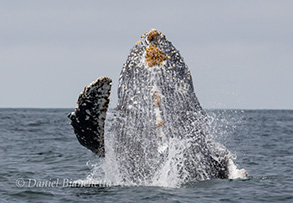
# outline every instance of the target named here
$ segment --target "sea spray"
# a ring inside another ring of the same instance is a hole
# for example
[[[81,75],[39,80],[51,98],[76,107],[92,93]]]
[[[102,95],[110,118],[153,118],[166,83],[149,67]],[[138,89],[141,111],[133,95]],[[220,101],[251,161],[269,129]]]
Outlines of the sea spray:
[[[109,111],[107,117],[109,118],[106,124],[107,135],[105,141],[107,156],[103,160],[94,164],[86,163],[91,168],[91,172],[85,180],[78,180],[83,184],[89,183],[103,184],[109,186],[113,186],[117,185],[122,186],[137,186],[141,185],[145,186],[149,186],[172,187],[172,188],[179,187],[185,183],[184,178],[189,175],[187,171],[183,172],[184,168],[184,150],[190,140],[174,138],[170,139],[168,143],[168,151],[166,154],[165,160],[159,169],[158,167],[152,179],[138,183],[134,183],[130,180],[126,181],[122,179],[119,168],[114,149],[115,138],[109,133],[110,125],[114,115],[114,111]],[[213,111],[209,111],[209,119],[211,120],[209,128],[211,132],[216,132],[219,134],[212,134],[211,138],[216,139],[232,139],[232,135],[237,127],[229,125],[237,125],[233,119],[231,122],[231,116],[226,117],[222,110]],[[236,155],[231,153],[228,165],[229,175],[229,179],[247,178],[247,175],[244,169],[239,170],[233,160],[236,160]],[[217,150],[223,150],[224,146],[217,142],[213,147]],[[241,115],[241,112],[235,111],[234,114]],[[205,176],[203,173],[201,180],[205,180]],[[241,119],[241,116],[236,117]],[[236,121],[237,123],[241,121]],[[222,131],[221,129],[226,129]],[[216,136],[220,136],[220,138]]]

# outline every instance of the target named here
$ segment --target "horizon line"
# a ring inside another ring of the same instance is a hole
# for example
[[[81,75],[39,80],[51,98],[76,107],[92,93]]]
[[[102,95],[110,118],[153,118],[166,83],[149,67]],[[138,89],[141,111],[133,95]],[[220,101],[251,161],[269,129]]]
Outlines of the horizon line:
[[[288,111],[293,110],[293,109],[279,108],[228,108],[224,107],[222,108],[204,108],[202,109],[209,110],[290,110]],[[74,109],[77,107],[0,107],[0,109]],[[109,107],[109,109],[114,109],[117,107]]]

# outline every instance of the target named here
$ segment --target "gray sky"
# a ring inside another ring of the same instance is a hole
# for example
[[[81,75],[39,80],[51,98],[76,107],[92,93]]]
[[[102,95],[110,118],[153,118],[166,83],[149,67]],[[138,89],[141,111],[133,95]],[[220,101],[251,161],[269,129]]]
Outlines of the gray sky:
[[[107,76],[113,78],[112,99],[112,107],[117,101],[117,88],[119,75],[123,64],[131,48],[144,32],[154,28],[164,33],[181,53],[191,70],[195,89],[198,98],[204,108],[278,109],[293,109],[293,1],[278,0],[233,0],[171,1],[162,1],[154,0],[143,1],[135,0],[131,1],[65,0],[0,0],[0,107],[75,107],[77,98],[84,86],[101,76]]]

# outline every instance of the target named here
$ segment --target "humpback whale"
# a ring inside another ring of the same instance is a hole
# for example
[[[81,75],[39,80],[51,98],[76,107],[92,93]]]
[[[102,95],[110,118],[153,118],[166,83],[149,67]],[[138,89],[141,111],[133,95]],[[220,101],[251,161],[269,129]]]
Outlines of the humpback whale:
[[[113,136],[113,145],[115,156],[115,160],[118,164],[119,172],[123,180],[138,184],[148,181],[152,181],[158,171],[162,171],[167,162],[176,166],[174,170],[183,183],[193,181],[217,178],[224,179],[232,176],[228,166],[233,164],[229,151],[210,137],[207,114],[201,106],[196,96],[190,71],[179,51],[167,39],[165,35],[155,29],[149,31],[142,35],[131,50],[120,74],[118,89],[118,103],[114,111],[114,117],[111,121],[109,133],[104,131],[112,81],[109,77],[101,77],[84,88],[78,99],[76,110],[68,115],[78,140],[82,145],[101,157],[107,156],[104,139],[110,132]]]

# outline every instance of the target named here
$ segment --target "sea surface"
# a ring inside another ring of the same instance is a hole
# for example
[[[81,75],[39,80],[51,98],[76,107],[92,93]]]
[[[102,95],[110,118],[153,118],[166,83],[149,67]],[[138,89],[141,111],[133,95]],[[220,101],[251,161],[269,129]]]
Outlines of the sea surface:
[[[293,110],[208,110],[207,112],[210,117],[211,129],[214,138],[228,148],[234,156],[236,164],[247,171],[249,177],[245,179],[221,180],[209,180],[191,183],[177,187],[141,186],[124,186],[100,182],[100,184],[74,185],[75,181],[85,180],[103,175],[97,170],[101,160],[88,150],[79,144],[71,128],[67,114],[74,109],[0,109],[0,202],[293,202]]]

